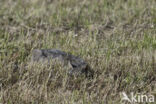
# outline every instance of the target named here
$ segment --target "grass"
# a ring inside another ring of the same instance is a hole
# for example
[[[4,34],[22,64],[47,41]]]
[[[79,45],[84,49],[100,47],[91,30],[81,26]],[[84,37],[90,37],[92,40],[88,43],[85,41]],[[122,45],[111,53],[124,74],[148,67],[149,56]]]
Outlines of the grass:
[[[124,91],[130,95],[130,92],[156,95],[156,26],[156,4],[155,0],[97,0],[61,0],[29,0],[25,1],[17,0],[11,0],[7,1],[1,1],[0,6],[0,103],[7,104],[25,104],[29,103],[34,104],[82,104],[121,104],[121,98],[120,93]],[[93,79],[77,78],[69,78],[64,71],[62,66],[56,63],[54,66],[49,67],[41,65],[32,65],[30,61],[32,50],[37,48],[42,49],[46,49],[57,48],[81,57],[86,60],[91,67],[95,71],[95,75]]]

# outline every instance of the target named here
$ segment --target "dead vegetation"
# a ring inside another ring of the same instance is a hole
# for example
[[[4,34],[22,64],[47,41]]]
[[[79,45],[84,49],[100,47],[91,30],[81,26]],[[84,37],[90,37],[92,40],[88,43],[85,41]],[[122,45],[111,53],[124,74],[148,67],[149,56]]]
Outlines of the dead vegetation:
[[[62,104],[119,104],[121,100],[120,93],[124,91],[127,93],[133,92],[138,93],[148,93],[156,95],[156,18],[156,4],[155,0],[146,1],[148,0],[100,0],[96,1],[92,0],[31,0],[24,1],[18,0],[9,0],[7,1],[1,1],[0,6],[0,103],[7,104],[26,104],[30,103],[35,104]],[[75,78],[68,77],[64,71],[62,66],[58,64],[54,65],[51,71],[49,67],[40,65],[29,65],[32,50],[37,48],[46,49],[56,48],[69,52],[75,55],[80,56],[88,62],[92,69],[96,72],[93,79],[86,79],[85,77]]]

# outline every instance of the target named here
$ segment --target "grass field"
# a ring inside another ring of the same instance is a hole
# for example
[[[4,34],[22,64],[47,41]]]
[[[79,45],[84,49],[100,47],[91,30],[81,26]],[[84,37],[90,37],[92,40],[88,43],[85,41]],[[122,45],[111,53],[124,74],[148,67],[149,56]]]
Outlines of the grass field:
[[[156,101],[156,0],[24,0],[1,0],[0,3],[0,103],[5,104],[121,104],[121,93],[126,92],[129,96],[131,92],[145,94],[151,94],[155,96],[155,103]],[[54,48],[69,52],[86,60],[91,67],[95,72],[94,79],[88,79],[83,77],[73,78],[67,76],[63,69],[65,69],[57,63],[53,68],[55,73],[51,73],[51,68],[41,65],[32,65],[30,61],[32,49],[50,49]]]

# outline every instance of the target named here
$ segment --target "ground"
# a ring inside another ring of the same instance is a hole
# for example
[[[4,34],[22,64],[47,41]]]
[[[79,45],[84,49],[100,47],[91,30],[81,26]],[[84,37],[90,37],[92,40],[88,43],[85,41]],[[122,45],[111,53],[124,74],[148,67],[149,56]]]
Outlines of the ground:
[[[129,96],[131,92],[145,94],[151,94],[156,96],[156,0],[24,0],[2,0],[0,4],[0,103],[7,104],[55,104],[121,104],[122,92],[126,92]],[[31,54],[33,49],[50,49],[52,48],[59,49],[77,56],[79,56],[85,60],[95,72],[94,79],[89,79],[84,77],[72,78],[68,77],[63,70],[65,68],[57,64],[51,68],[40,65],[31,65],[30,58],[31,60]],[[54,72],[51,71],[52,68]]]

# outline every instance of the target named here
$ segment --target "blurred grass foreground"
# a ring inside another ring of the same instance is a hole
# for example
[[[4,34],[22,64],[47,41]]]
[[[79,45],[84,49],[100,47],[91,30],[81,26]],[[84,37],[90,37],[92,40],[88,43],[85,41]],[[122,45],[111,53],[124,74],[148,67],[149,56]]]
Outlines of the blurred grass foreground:
[[[121,104],[121,93],[124,92],[129,95],[131,92],[143,94],[151,94],[155,96],[155,103],[156,101],[156,0],[0,0],[0,103],[5,104]],[[33,49],[54,49],[52,48],[62,50],[66,52],[70,52],[74,55],[79,56],[85,60],[95,72],[94,79],[87,79],[83,77],[72,78],[66,75],[62,66],[58,64],[49,67],[45,65],[35,64],[30,63],[31,55]]]

